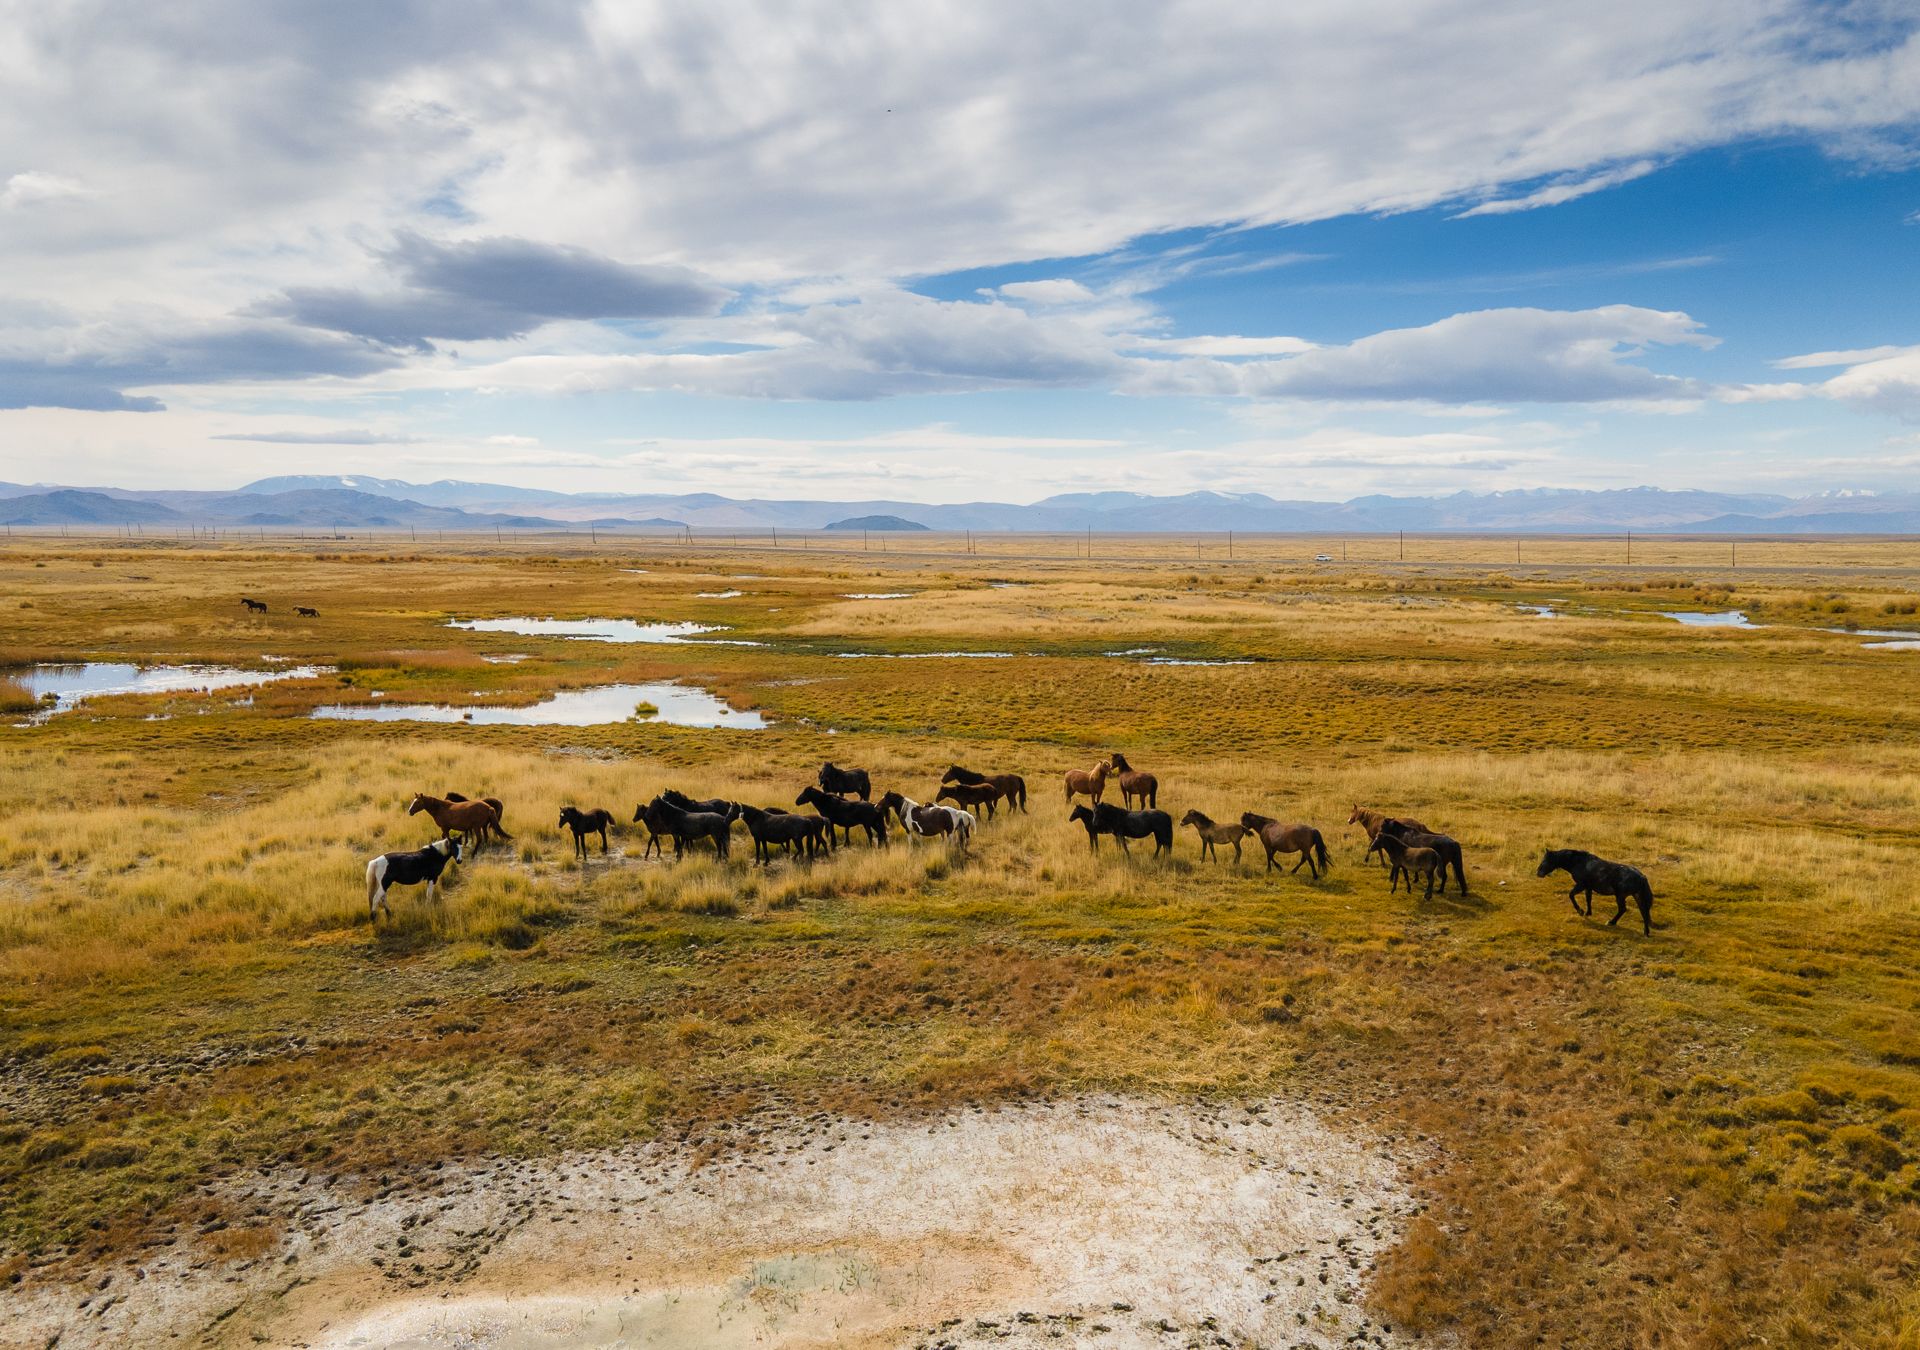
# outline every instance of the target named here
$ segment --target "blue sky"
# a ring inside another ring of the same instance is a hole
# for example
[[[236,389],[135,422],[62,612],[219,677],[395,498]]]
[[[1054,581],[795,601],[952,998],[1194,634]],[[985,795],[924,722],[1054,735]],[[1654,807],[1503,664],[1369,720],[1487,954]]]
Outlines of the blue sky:
[[[835,4],[414,3],[297,9],[190,0],[157,15],[132,4],[50,7],[0,0],[0,250],[0,479],[140,486],[226,487],[262,475],[314,471],[495,480],[549,488],[950,501],[1100,489],[1262,491],[1282,498],[1651,484],[1784,491],[1913,490],[1920,461],[1920,14],[1894,3],[1619,3],[1587,21],[1516,2],[1114,5],[1101,13],[985,1],[904,11]]]

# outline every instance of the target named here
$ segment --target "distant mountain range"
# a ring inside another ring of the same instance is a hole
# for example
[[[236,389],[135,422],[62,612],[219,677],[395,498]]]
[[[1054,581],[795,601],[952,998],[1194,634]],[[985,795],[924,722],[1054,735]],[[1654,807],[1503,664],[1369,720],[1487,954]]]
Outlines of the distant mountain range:
[[[919,528],[941,531],[1252,532],[1608,532],[1628,529],[1674,533],[1920,533],[1920,494],[1834,493],[1811,497],[1634,488],[1613,490],[1540,489],[1431,497],[1364,496],[1343,502],[1281,500],[1255,493],[1196,492],[1172,497],[1114,492],[1062,494],[1025,505],[991,502],[937,505],[885,500],[851,501],[738,499],[714,494],[569,493],[454,480],[420,484],[367,476],[268,477],[234,491],[153,491],[0,483],[0,523],[27,527],[129,525],[184,529],[191,525],[275,529],[573,530],[671,527],[713,530]],[[867,518],[888,518],[889,524],[862,525]]]

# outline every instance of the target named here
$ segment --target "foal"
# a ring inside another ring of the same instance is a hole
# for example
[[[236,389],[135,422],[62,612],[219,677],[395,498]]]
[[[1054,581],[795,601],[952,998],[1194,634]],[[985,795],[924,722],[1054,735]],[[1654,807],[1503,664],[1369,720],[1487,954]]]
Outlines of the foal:
[[[597,833],[601,837],[603,857],[608,851],[608,831],[615,823],[615,818],[611,813],[603,809],[583,811],[571,805],[560,808],[558,826],[568,828],[573,832],[575,855],[584,861],[588,855],[586,840],[589,835]]]
[[[1237,865],[1242,859],[1241,840],[1252,832],[1247,826],[1237,823],[1217,824],[1198,810],[1189,810],[1180,822],[1181,826],[1193,826],[1200,837],[1200,856],[1204,860],[1210,856],[1217,860],[1217,844],[1225,842],[1232,845]]]
[[[1415,875],[1424,875],[1426,879],[1425,898],[1429,900],[1433,897],[1436,878],[1444,879],[1444,863],[1440,853],[1429,847],[1409,845],[1396,835],[1383,831],[1376,837],[1372,848],[1382,851],[1391,862],[1390,895],[1404,874],[1410,896]]]

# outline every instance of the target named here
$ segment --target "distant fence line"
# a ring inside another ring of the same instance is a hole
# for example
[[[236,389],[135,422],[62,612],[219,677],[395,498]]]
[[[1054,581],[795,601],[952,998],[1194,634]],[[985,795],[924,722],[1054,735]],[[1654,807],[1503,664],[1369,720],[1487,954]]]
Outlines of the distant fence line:
[[[1920,565],[1920,534],[1779,535],[1604,532],[1421,531],[1413,532],[1260,531],[842,531],[781,528],[661,527],[518,529],[508,525],[448,530],[395,526],[325,528],[166,522],[117,525],[7,525],[6,539],[126,543],[426,543],[536,545],[543,543],[615,551],[645,548],[852,553],[1045,561],[1285,562],[1390,564],[1457,563],[1488,565],[1740,566],[1743,547],[1753,565],[1778,566],[1797,558],[1816,566],[1815,555],[1874,554],[1873,562],[1888,563],[1887,553],[1914,550],[1906,565]]]

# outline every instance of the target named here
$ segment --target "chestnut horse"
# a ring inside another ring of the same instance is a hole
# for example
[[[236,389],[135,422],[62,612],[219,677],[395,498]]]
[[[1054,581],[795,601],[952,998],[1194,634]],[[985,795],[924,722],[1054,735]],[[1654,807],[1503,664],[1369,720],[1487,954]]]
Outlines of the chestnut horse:
[[[1302,864],[1307,866],[1314,880],[1319,880],[1324,871],[1330,870],[1330,859],[1321,833],[1309,825],[1283,823],[1253,812],[1244,812],[1240,823],[1258,838],[1266,852],[1268,870],[1275,868],[1275,854],[1297,852],[1302,855],[1301,861],[1290,870],[1296,874]]]
[[[1131,810],[1135,796],[1139,798],[1146,809],[1157,809],[1157,779],[1153,774],[1134,770],[1122,753],[1114,753],[1109,756],[1109,763],[1117,774],[1125,806]]]
[[[483,801],[454,802],[418,792],[412,800],[406,813],[410,816],[425,810],[447,838],[457,831],[472,841],[475,853],[484,844],[489,830],[504,840],[513,839],[500,825],[498,812],[491,803]]]
[[[1107,777],[1112,770],[1112,765],[1103,759],[1090,771],[1069,769],[1065,774],[1066,801],[1070,803],[1076,795],[1087,795],[1097,806],[1101,802]]]

